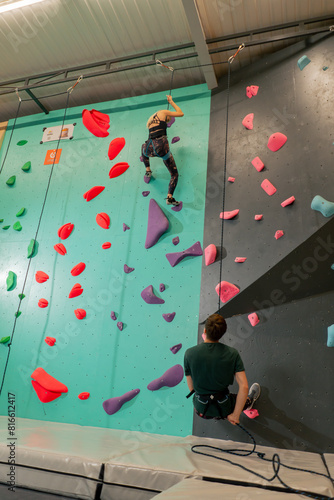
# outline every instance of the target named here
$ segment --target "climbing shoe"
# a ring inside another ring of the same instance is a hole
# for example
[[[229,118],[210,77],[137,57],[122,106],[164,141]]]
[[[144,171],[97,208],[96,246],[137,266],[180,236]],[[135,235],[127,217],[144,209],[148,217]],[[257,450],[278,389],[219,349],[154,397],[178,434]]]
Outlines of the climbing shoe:
[[[167,197],[166,201],[167,205],[170,205],[177,206],[181,203],[178,201],[177,201],[172,197]]]
[[[251,409],[253,406],[256,400],[259,398],[261,391],[260,385],[257,383],[253,383],[249,391],[248,397],[250,400],[250,404],[248,408],[246,409]]]

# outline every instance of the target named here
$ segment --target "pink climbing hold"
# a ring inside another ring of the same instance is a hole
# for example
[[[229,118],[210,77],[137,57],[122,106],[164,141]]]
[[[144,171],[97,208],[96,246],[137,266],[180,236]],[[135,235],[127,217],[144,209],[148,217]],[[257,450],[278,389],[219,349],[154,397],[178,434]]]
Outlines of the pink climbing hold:
[[[178,364],[170,368],[160,377],[154,380],[148,384],[147,389],[153,391],[158,390],[162,387],[173,387],[177,385],[182,381],[184,374],[183,367]]]
[[[241,263],[245,262],[247,258],[245,257],[236,257],[235,260],[236,263]]]
[[[246,87],[246,93],[247,97],[252,98],[250,97],[256,96],[258,92],[259,86],[253,85]]]
[[[233,218],[239,213],[239,209],[235,209],[237,210],[229,211],[225,211],[220,213],[220,218],[226,220],[232,219]]]
[[[277,190],[273,185],[268,179],[264,179],[261,184],[262,189],[270,196],[272,196]]]
[[[129,164],[126,162],[121,162],[114,165],[109,172],[109,178],[115,178],[121,175],[129,168]]]
[[[80,284],[78,283],[72,287],[72,288],[69,295],[69,298],[73,298],[79,296],[83,293],[83,290]]]
[[[125,145],[125,140],[123,137],[119,137],[114,139],[110,142],[108,153],[109,160],[113,160],[120,152],[124,147]]]
[[[217,255],[217,249],[215,245],[213,244],[211,244],[207,246],[204,251],[205,257],[205,264],[206,266],[210,265],[215,262]]]
[[[81,320],[85,318],[86,316],[86,311],[83,309],[79,309],[81,308],[74,310],[75,315],[77,318],[77,319]]]
[[[149,304],[163,304],[165,301],[162,299],[161,299],[154,294],[153,287],[154,286],[150,285],[144,289],[141,293],[141,296],[146,303]]]
[[[102,248],[105,249],[109,249],[111,247],[111,243],[110,242],[106,242],[102,244]]]
[[[35,275],[35,278],[38,283],[42,283],[46,282],[49,278],[48,274],[42,271],[37,271]]]
[[[123,322],[117,322],[117,326],[120,331],[124,330],[123,329]]]
[[[114,311],[111,311],[111,316],[110,314],[111,318],[111,319],[115,321],[117,319]]]
[[[247,129],[251,130],[253,129],[253,125],[254,113],[249,113],[251,114],[246,115],[242,121],[242,125]]]
[[[67,252],[65,246],[61,243],[54,245],[54,249],[61,255],[65,255]]]
[[[254,219],[257,221],[258,221],[262,220],[263,216],[263,214],[259,214],[255,215]]]
[[[53,346],[56,342],[56,339],[52,337],[47,336],[44,340],[45,340],[45,341],[49,346]]]
[[[58,229],[58,236],[63,240],[67,239],[69,237],[73,230],[74,226],[72,223],[69,223],[65,224]]]
[[[251,162],[254,167],[255,167],[258,172],[262,171],[264,167],[264,164],[259,157],[255,157]]]
[[[267,145],[270,150],[274,152],[278,151],[286,142],[288,138],[283,134],[278,132],[273,134],[269,137],[268,143]]]
[[[277,230],[275,233],[275,238],[277,239],[281,238],[284,234],[285,233],[281,230]]]
[[[235,178],[233,177],[228,177],[228,181],[232,183],[236,182],[235,181]]]
[[[145,248],[148,249],[155,245],[158,241],[161,236],[167,231],[169,227],[169,223],[168,219],[164,213],[155,200],[151,197],[149,204],[148,222],[147,227],[147,232],[145,244]]]
[[[100,194],[105,188],[104,186],[94,186],[85,193],[84,194],[83,196],[84,198],[87,202],[90,201]]]
[[[119,411],[124,404],[129,401],[133,399],[140,391],[140,389],[136,389],[128,392],[119,397],[114,397],[104,401],[103,403],[103,407],[105,411],[108,415],[112,415]]]
[[[90,393],[88,392],[83,392],[79,394],[78,397],[81,400],[86,400],[90,397]]]
[[[259,322],[260,321],[258,316],[256,312],[252,313],[248,315],[248,319],[250,323],[253,327],[257,325]]]
[[[84,270],[86,266],[85,263],[81,262],[80,262],[72,268],[71,273],[72,276],[77,276],[81,274]]]
[[[293,196],[291,196],[291,197],[282,202],[281,205],[283,207],[285,207],[291,204],[295,201],[295,197]]]
[[[248,98],[252,98],[253,94],[252,94],[250,86],[247,86],[246,89],[246,95]]]
[[[170,349],[173,354],[176,354],[182,347],[182,343],[178,343],[180,344],[177,344],[171,347]]]
[[[240,289],[235,285],[226,281],[221,281],[215,288],[215,289],[217,293],[220,297],[221,302],[225,303],[239,293]]]
[[[176,313],[174,311],[173,313],[169,313],[163,314],[162,315],[166,322],[172,322],[174,318]]]
[[[105,213],[100,213],[96,215],[96,221],[99,226],[105,229],[109,229],[110,223],[110,217]]]
[[[46,299],[42,298],[38,301],[38,306],[41,308],[46,308],[48,305],[48,301]]]
[[[124,223],[123,224],[123,232],[125,232],[125,231],[130,229],[130,227]]]
[[[250,409],[248,410],[244,410],[243,413],[249,418],[253,419],[259,416],[259,414],[257,410],[255,409]]]

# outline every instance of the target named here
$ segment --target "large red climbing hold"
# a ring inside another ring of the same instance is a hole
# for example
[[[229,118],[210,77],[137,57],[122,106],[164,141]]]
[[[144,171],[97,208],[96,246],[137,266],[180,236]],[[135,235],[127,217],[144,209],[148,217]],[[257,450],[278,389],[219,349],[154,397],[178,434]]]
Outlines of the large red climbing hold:
[[[273,186],[273,185],[268,179],[264,179],[261,184],[261,186],[266,193],[271,196],[272,195],[278,190]]]
[[[35,275],[35,278],[38,283],[42,283],[46,282],[49,278],[48,274],[42,271],[37,271]]]
[[[278,132],[276,132],[269,137],[268,143],[267,145],[270,150],[274,152],[278,151],[286,142],[287,141],[287,137],[283,134]]]
[[[216,291],[220,298],[221,302],[225,303],[239,293],[240,289],[235,285],[226,281],[221,281],[215,288]]]
[[[109,146],[108,155],[109,159],[112,160],[117,156],[124,147],[125,145],[125,139],[122,137],[117,137],[111,141]]]
[[[251,114],[246,115],[242,121],[242,125],[247,129],[251,130],[253,129],[253,125],[254,113],[249,113]]]
[[[239,212],[239,209],[235,209],[237,210],[229,211],[225,211],[220,213],[220,218],[225,220],[234,218]]]
[[[84,198],[87,202],[91,200],[100,194],[105,188],[104,186],[94,186],[85,193],[84,194],[83,196]]]
[[[44,402],[48,402],[52,401],[57,398],[63,393],[69,392],[67,386],[60,382],[56,379],[47,373],[42,367],[36,369],[31,375],[32,380],[32,384],[40,401]]]
[[[105,213],[100,213],[96,215],[96,221],[99,226],[105,229],[109,229],[110,223],[110,217]]]
[[[65,246],[61,243],[54,245],[54,249],[61,255],[65,255],[67,252]]]
[[[80,284],[78,283],[72,287],[72,288],[69,295],[69,298],[73,298],[78,296],[82,294],[83,292],[83,290]]]
[[[205,257],[205,264],[206,266],[210,265],[215,262],[217,254],[217,249],[215,245],[213,244],[211,244],[207,246],[204,251]]]
[[[82,118],[84,126],[96,137],[107,137],[109,134],[108,130],[110,126],[110,121],[109,116],[105,114],[95,110],[90,110],[84,109],[82,113]]]
[[[111,168],[111,169],[109,173],[109,178],[114,178],[119,176],[125,172],[129,167],[129,164],[126,162],[121,162],[116,164]]]
[[[74,226],[72,223],[69,223],[65,224],[58,229],[58,236],[63,240],[67,239],[69,237],[73,230]]]
[[[81,262],[80,262],[72,268],[71,273],[72,276],[77,276],[81,274],[84,270],[86,266],[85,263]]]

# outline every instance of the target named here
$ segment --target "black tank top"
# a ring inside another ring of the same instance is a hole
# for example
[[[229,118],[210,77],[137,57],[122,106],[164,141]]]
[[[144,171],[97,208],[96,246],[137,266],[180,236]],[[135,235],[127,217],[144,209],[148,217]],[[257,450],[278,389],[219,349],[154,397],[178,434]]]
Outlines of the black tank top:
[[[153,117],[152,121],[153,123],[157,123],[157,125],[149,129],[149,137],[150,139],[154,139],[162,136],[167,134],[167,122],[159,119],[156,113]]]

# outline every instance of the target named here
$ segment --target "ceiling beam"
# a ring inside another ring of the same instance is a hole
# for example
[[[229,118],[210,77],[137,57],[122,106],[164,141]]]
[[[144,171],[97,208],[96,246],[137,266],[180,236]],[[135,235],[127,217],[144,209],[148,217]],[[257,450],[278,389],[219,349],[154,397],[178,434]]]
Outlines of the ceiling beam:
[[[205,35],[195,0],[182,0],[187,19],[198,56],[200,65],[203,65],[203,71],[208,88],[210,90],[218,86],[217,80],[207,45]]]

